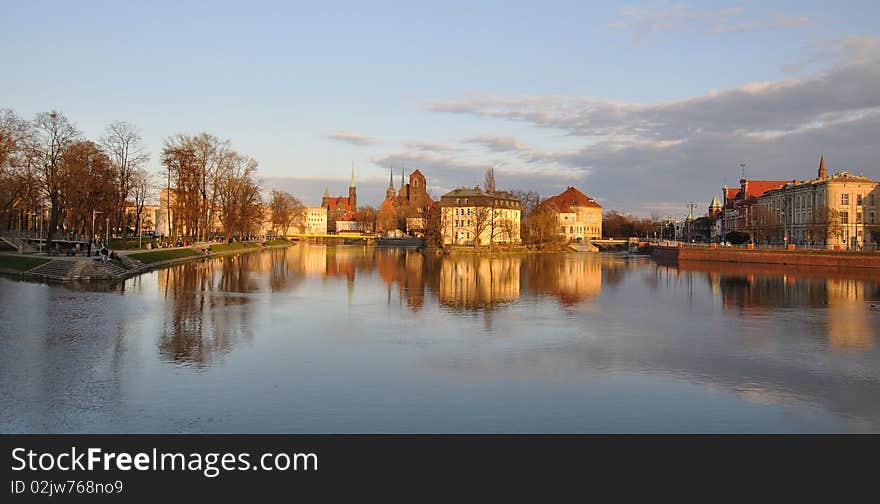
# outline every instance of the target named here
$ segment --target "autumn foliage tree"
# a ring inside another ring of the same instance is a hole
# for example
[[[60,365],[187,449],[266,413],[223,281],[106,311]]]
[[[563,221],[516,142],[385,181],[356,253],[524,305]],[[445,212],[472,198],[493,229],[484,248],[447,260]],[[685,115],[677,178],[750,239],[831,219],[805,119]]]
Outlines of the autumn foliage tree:
[[[273,235],[277,235],[280,230],[282,235],[286,235],[290,227],[297,221],[302,218],[302,211],[303,205],[298,199],[288,192],[279,190],[273,190],[270,195],[270,199],[269,206],[271,214],[271,223]]]

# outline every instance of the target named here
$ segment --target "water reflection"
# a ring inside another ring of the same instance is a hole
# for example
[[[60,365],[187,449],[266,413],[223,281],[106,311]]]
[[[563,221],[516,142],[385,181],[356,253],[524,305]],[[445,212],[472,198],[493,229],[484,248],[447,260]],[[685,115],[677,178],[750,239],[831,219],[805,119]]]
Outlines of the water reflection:
[[[0,280],[0,316],[11,330],[0,336],[0,431],[302,432],[593,431],[880,431],[880,350],[876,344],[880,306],[880,273],[716,264],[659,265],[645,259],[589,254],[555,254],[438,256],[417,251],[303,243],[292,247],[203,260],[156,271],[116,284],[47,285]]]
[[[820,310],[825,316],[816,321],[817,326],[823,330],[830,348],[856,350],[874,347],[876,327],[870,325],[872,302],[880,298],[880,274],[873,271],[824,271],[813,268],[778,266],[751,266],[747,268],[737,265],[722,263],[694,263],[683,263],[679,268],[686,272],[700,272],[705,274],[713,289],[719,292],[725,309],[734,310],[744,316],[756,316],[769,314],[776,310],[794,310],[806,308]]]

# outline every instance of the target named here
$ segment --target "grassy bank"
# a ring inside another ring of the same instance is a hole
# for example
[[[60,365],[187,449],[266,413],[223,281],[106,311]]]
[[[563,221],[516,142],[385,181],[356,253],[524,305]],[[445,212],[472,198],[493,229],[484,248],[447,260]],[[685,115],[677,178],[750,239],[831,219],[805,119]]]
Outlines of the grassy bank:
[[[160,250],[149,252],[130,254],[128,257],[139,261],[144,264],[149,264],[169,260],[197,256],[201,254],[191,249],[185,248],[183,249],[174,249]]]
[[[2,255],[0,258],[0,270],[23,272],[31,269],[45,263],[49,262],[49,259],[7,255]]]
[[[253,248],[260,247],[260,244],[251,242],[233,242],[235,243],[223,244],[210,244],[210,253],[233,251],[237,250]]]

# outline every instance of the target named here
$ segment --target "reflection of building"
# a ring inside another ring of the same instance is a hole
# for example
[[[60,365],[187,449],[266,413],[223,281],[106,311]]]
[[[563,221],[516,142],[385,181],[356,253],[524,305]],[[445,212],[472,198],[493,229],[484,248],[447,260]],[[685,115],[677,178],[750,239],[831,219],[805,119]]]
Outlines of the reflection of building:
[[[426,270],[427,257],[418,251],[392,248],[376,249],[375,258],[375,264],[379,275],[388,287],[388,295],[390,300],[392,285],[396,285],[401,298],[405,298],[407,305],[414,311],[419,310],[424,304],[426,281],[426,276],[433,272]]]
[[[841,172],[828,177],[823,156],[816,178],[804,181],[793,181],[773,190],[768,191],[759,198],[759,204],[771,212],[782,231],[779,241],[787,239],[788,243],[803,244],[807,243],[848,248],[877,247],[873,240],[880,240],[880,233],[875,239],[874,234],[880,232],[880,221],[877,216],[880,203],[880,182],[874,181],[865,176]]]
[[[594,200],[575,188],[569,186],[564,192],[548,199],[545,203],[551,207],[557,214],[560,233],[567,240],[586,241],[594,239],[600,239],[602,235],[602,207]]]
[[[520,273],[522,257],[509,257],[493,258],[469,256],[463,257],[451,257],[444,258],[440,270],[439,299],[442,304],[467,308],[490,307],[497,304],[518,300],[520,293]]]
[[[834,348],[865,348],[873,346],[875,328],[870,325],[865,300],[865,282],[859,280],[829,279],[826,283],[827,294],[828,332],[829,345]]]
[[[594,255],[540,255],[530,256],[528,267],[530,285],[539,293],[552,295],[558,298],[562,304],[569,305],[576,304],[596,297],[601,293],[602,283],[602,261]]]
[[[511,244],[520,243],[520,225],[521,203],[519,199],[510,194],[501,192],[484,193],[478,186],[472,189],[462,188],[448,192],[441,197],[441,232],[444,244],[470,245]]]

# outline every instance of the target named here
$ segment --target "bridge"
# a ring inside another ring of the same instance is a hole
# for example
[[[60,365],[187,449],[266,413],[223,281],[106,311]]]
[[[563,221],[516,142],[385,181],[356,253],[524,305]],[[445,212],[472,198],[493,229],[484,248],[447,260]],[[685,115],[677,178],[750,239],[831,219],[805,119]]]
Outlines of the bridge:
[[[313,234],[294,233],[286,235],[286,237],[301,238],[314,238],[337,239],[348,239],[363,240],[367,241],[376,239],[376,235],[350,234],[345,233],[339,234]]]
[[[627,245],[631,241],[628,239],[593,239],[589,240],[592,244],[597,245],[611,246],[616,245]]]

